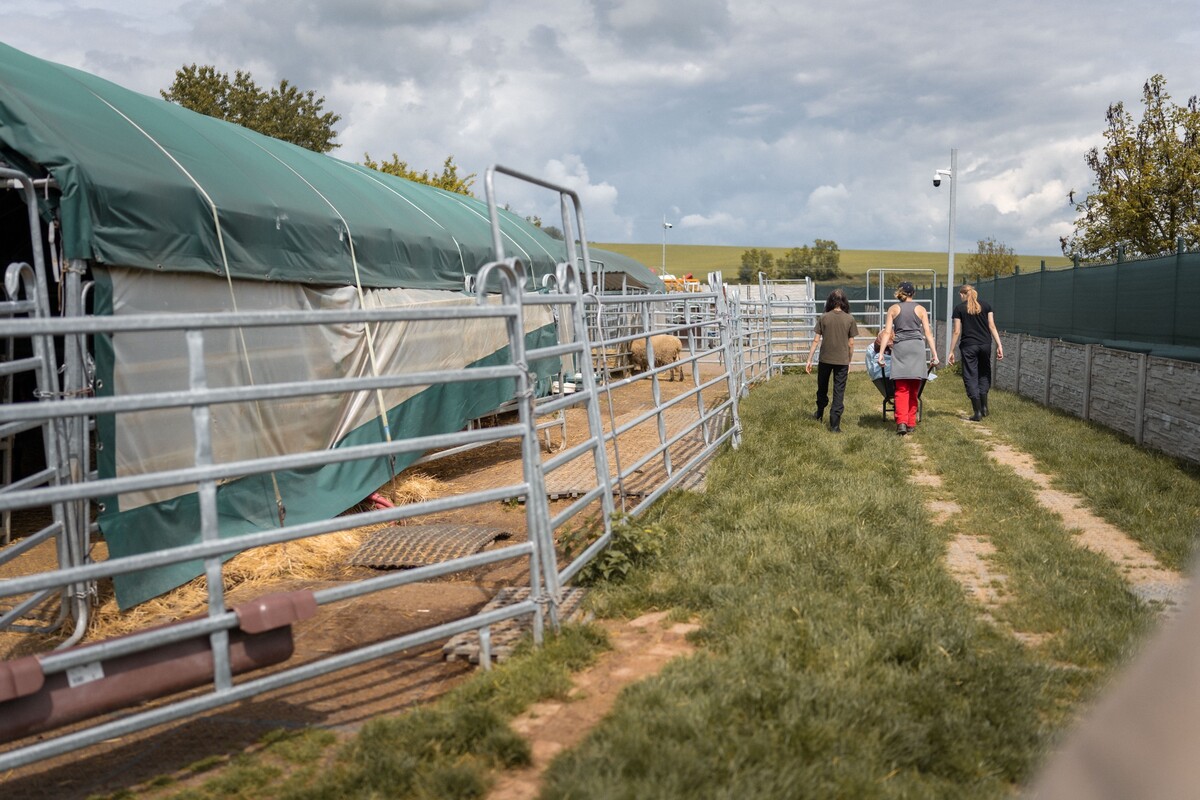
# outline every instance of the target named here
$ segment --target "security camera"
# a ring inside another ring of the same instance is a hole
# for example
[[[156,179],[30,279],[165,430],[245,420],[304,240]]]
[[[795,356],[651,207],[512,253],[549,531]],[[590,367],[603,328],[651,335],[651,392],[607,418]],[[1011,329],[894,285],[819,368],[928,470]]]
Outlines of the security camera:
[[[942,181],[941,174],[935,171],[932,181],[934,187],[939,187]]]

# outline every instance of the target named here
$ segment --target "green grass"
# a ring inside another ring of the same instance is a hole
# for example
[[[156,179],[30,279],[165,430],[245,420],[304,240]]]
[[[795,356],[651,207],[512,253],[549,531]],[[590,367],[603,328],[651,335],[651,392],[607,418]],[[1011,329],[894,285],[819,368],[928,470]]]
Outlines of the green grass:
[[[703,494],[673,494],[651,517],[670,532],[660,564],[593,594],[593,605],[603,613],[630,614],[649,608],[676,608],[703,618],[703,655],[671,664],[661,676],[626,690],[611,716],[580,746],[552,764],[544,797],[1005,797],[1027,780],[1066,722],[1138,645],[1154,622],[1152,612],[1127,592],[1114,565],[1074,545],[1059,519],[1039,506],[1028,484],[986,457],[965,417],[962,382],[946,373],[926,388],[925,414],[917,437],[944,483],[938,490],[912,488],[904,442],[880,416],[878,391],[861,375],[852,375],[842,436],[831,435],[810,418],[814,378],[792,374],[755,389],[741,408],[746,428],[743,446],[712,465]],[[1050,634],[1045,644],[1031,649],[981,619],[940,561],[948,541],[958,528],[987,533],[1010,580],[1003,620],[1018,630]],[[1031,431],[1059,430],[1061,416],[1003,395],[993,395],[992,427],[1021,415]],[[1114,480],[1133,447],[1120,439],[1102,437],[1091,480]],[[922,501],[935,494],[958,503],[964,511],[940,527],[932,522]],[[1200,481],[1185,473],[1170,486],[1195,498]],[[1168,527],[1171,512],[1150,510],[1141,513]],[[1064,454],[1063,468],[1074,471],[1077,463]],[[1190,545],[1197,532],[1178,534]]]
[[[1041,471],[1055,476],[1055,487],[1085,497],[1091,511],[1130,534],[1167,567],[1180,571],[1190,566],[1200,531],[1200,494],[1196,490],[1200,477],[1200,467],[1153,451],[1135,447],[1127,436],[1060,412],[1048,411],[1031,401],[1008,394],[1001,394],[1001,407],[1007,411],[997,434],[1034,456]]]
[[[690,272],[701,279],[710,271],[721,271],[726,281],[736,282],[742,254],[753,246],[716,246],[673,244],[668,241],[666,250],[667,272],[680,276]],[[841,250],[840,255],[841,269],[852,278],[861,282],[869,269],[932,269],[943,275],[947,265],[947,252],[925,252],[874,250]],[[663,254],[662,244],[635,244],[595,243],[594,246],[629,256],[658,272],[662,264]],[[1022,271],[1037,270],[1044,259],[1049,269],[1071,266],[1071,261],[1063,256],[1017,255]],[[786,253],[791,247],[763,248],[778,258]],[[970,253],[956,253],[956,264],[962,269]]]
[[[911,447],[880,414],[880,395],[861,373],[851,375],[841,436],[810,419],[816,377],[794,372],[755,388],[742,404],[743,445],[720,455],[709,468],[705,492],[674,492],[636,524],[655,533],[653,553],[613,581],[597,581],[587,601],[599,615],[635,615],[654,609],[701,620],[697,655],[673,661],[658,676],[626,688],[613,711],[581,744],[552,762],[543,794],[546,798],[1008,797],[1019,791],[1074,717],[1136,650],[1155,624],[1154,612],[1129,592],[1115,565],[1077,545],[1059,518],[1040,506],[1029,483],[988,457],[971,422],[960,378],[947,369],[925,389],[923,419],[915,435],[941,488],[911,484]],[[528,745],[509,731],[508,720],[537,700],[565,697],[572,672],[589,665],[605,643],[598,628],[570,626],[539,649],[527,648],[489,673],[478,673],[436,703],[393,718],[376,718],[344,742],[321,730],[271,733],[255,753],[196,764],[187,788],[148,784],[146,791],[183,799],[229,797],[293,800],[390,797],[471,798],[484,796],[496,771],[529,763]],[[1200,470],[1137,448],[1127,439],[1002,392],[992,393],[987,428],[1030,455],[1062,488],[1084,496],[1095,511],[1139,539],[1168,566],[1184,567],[1200,533]],[[998,627],[985,621],[942,564],[948,541],[960,531],[984,533],[996,548],[995,568],[1007,576]],[[929,499],[954,501],[962,511],[937,525],[926,508]],[[1043,643],[1026,647],[1007,629],[1047,635]]]
[[[586,666],[608,645],[602,630],[594,626],[565,626],[558,635],[549,635],[543,647],[535,649],[526,641],[510,659],[489,672],[480,672],[436,702],[402,715],[372,719],[356,735],[340,743],[333,733],[319,729],[272,732],[263,738],[260,749],[228,758],[213,757],[188,769],[194,773],[213,773],[201,783],[164,795],[159,791],[175,782],[168,778],[153,780],[137,791],[127,791],[111,797],[166,796],[178,800],[217,800],[228,797],[252,800],[341,800],[345,798],[413,798],[433,800],[482,797],[489,788],[496,770],[530,763],[529,745],[509,728],[508,721],[536,701],[564,698],[571,687],[570,673]]]

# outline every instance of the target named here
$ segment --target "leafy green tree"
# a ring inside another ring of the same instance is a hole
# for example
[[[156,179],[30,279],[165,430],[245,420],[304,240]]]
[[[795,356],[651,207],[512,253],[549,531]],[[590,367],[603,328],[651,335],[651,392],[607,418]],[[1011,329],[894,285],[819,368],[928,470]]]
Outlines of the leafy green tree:
[[[842,274],[840,268],[840,250],[836,242],[831,240],[815,239],[811,254],[812,259],[811,266],[812,272],[811,276],[815,280],[833,280]]]
[[[164,99],[200,113],[234,123],[271,137],[287,141],[317,152],[327,153],[339,146],[335,141],[337,133],[333,126],[341,119],[340,115],[323,111],[325,97],[317,97],[313,91],[301,91],[286,80],[269,90],[260,89],[249,73],[237,70],[232,80],[213,66],[192,64],[178,69],[170,89],[159,92]]]
[[[998,277],[1014,273],[1018,264],[1018,260],[1013,249],[990,237],[977,242],[977,250],[966,257],[965,264],[965,271],[976,279]]]
[[[804,277],[810,274],[813,260],[812,250],[806,245],[800,248],[793,248],[787,251],[780,259],[778,263],[778,270],[780,277],[787,279],[796,279]]]
[[[840,276],[840,250],[836,242],[831,240],[815,239],[812,247],[807,245],[791,249],[782,256],[778,264],[779,277],[793,279],[808,277],[818,281],[833,280]]]
[[[764,249],[753,248],[742,253],[741,260],[741,265],[738,273],[740,282],[747,284],[757,282],[759,273],[765,273],[769,279],[776,277],[776,267],[772,254]]]
[[[409,180],[429,185],[449,191],[473,197],[471,189],[476,177],[475,172],[465,176],[459,175],[459,167],[453,163],[453,156],[447,156],[441,174],[432,174],[428,171],[419,172],[410,168],[406,161],[401,161],[394,152],[389,162],[377,162],[371,159],[370,154],[364,154],[363,164],[369,168]]]
[[[1191,249],[1200,244],[1200,131],[1200,106],[1194,94],[1183,107],[1171,102],[1163,75],[1156,74],[1143,85],[1143,118],[1137,122],[1120,101],[1108,107],[1103,149],[1091,148],[1084,160],[1095,174],[1093,190],[1076,203],[1074,189],[1068,196],[1078,213],[1073,234],[1059,239],[1064,255],[1099,260],[1114,260],[1121,245],[1130,255],[1149,256],[1172,250],[1181,237]]]

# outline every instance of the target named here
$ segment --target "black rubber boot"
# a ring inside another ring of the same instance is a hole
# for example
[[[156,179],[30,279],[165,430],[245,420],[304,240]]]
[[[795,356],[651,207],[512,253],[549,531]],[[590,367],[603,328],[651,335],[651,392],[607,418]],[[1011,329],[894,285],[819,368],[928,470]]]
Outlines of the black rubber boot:
[[[984,417],[988,416],[988,408],[987,393],[985,392],[980,395],[981,414]]]
[[[818,409],[812,416],[812,418],[819,421],[823,419],[823,409]]]
[[[840,415],[836,416],[831,413],[830,420],[830,431],[834,433],[840,433]]]
[[[982,410],[982,406],[980,398],[970,398],[974,412],[972,416],[968,418],[971,421],[981,421],[983,417]]]

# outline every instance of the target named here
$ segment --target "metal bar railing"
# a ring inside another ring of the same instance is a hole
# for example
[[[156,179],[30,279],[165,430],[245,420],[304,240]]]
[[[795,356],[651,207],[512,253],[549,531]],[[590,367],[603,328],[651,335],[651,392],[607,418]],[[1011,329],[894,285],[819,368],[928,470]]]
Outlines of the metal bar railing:
[[[70,469],[0,487],[0,511],[70,505],[38,538],[75,536],[56,569],[0,579],[0,597],[18,598],[10,616],[44,596],[64,593],[64,606],[78,603],[81,587],[151,569],[201,561],[207,581],[206,611],[194,620],[39,656],[41,674],[55,675],[201,638],[214,658],[206,689],[182,699],[165,696],[150,710],[96,718],[79,729],[0,752],[0,770],[9,769],[465,632],[478,631],[481,664],[491,663],[490,626],[519,617],[532,618],[533,638],[540,642],[545,618],[558,625],[564,585],[611,542],[617,493],[624,508],[629,496],[622,484],[638,470],[661,460],[664,474],[643,487],[636,515],[695,472],[723,446],[737,446],[741,434],[737,403],[749,385],[773,374],[771,304],[727,297],[718,277],[705,293],[603,296],[575,266],[589,263],[582,210],[574,192],[495,166],[486,180],[496,259],[474,276],[475,305],[450,308],[247,311],[212,313],[0,318],[0,337],[60,337],[80,343],[71,356],[77,364],[64,392],[52,391],[42,401],[9,403],[0,408],[0,432],[34,424],[64,438],[54,451]],[[526,538],[519,543],[399,573],[384,574],[308,593],[315,608],[504,561],[528,560],[528,598],[512,605],[359,646],[345,653],[240,677],[233,662],[231,638],[246,628],[224,597],[225,560],[234,553],[317,537],[355,527],[403,522],[514,499],[524,501]],[[498,321],[504,326],[508,363],[479,368],[213,386],[206,354],[207,337],[235,329],[464,321]],[[221,486],[246,477],[472,447],[503,440],[520,442],[522,479],[512,484],[324,519],[292,522],[223,538],[217,504]],[[472,383],[504,381],[516,387],[509,406],[518,416],[512,424],[254,456],[218,458],[212,414],[225,405]],[[95,529],[87,513],[115,496],[169,489],[196,493],[200,534],[194,542],[92,562],[86,559],[87,536]],[[558,192],[568,255],[547,286],[529,293],[523,263],[504,256],[493,187],[494,173],[524,179]],[[189,414],[193,450],[186,464],[100,478],[91,471],[86,452],[92,421],[171,409]],[[186,343],[186,389],[152,390],[132,385],[109,397],[90,396],[86,344],[90,338],[171,331]],[[677,364],[652,364],[640,373],[612,381],[609,353],[627,354],[631,342],[658,332],[674,333],[684,345]],[[539,446],[539,418],[582,407],[588,421],[585,437],[546,456]],[[548,476],[582,462],[595,477],[573,501],[551,514],[546,483]],[[578,364],[576,393],[537,398],[534,367],[551,359]],[[525,311],[550,305],[558,325],[557,342],[544,348],[526,346]],[[621,421],[613,413],[613,391],[649,380],[654,408]],[[583,517],[600,532],[582,554],[559,564],[555,537]],[[667,401],[661,390],[661,375],[676,366],[691,374],[691,384]],[[636,425],[654,420],[658,442],[642,452],[624,441]],[[498,303],[484,292],[498,289]]]

